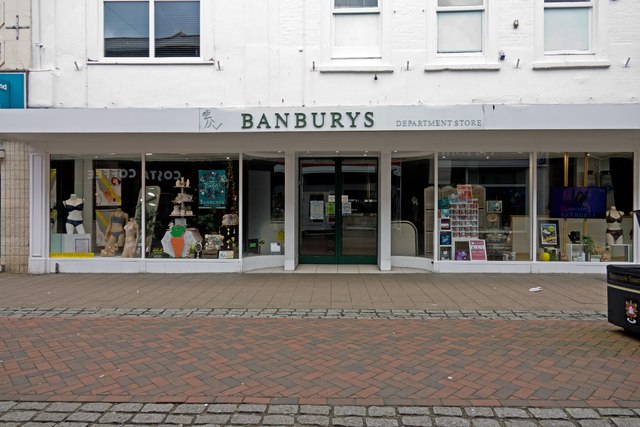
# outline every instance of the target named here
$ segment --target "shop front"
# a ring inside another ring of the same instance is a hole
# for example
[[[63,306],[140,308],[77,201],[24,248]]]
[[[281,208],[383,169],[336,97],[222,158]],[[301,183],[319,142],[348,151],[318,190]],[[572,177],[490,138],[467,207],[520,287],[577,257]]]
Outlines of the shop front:
[[[29,270],[33,273],[62,272],[239,272],[277,266],[289,271],[304,263],[375,264],[382,270],[406,266],[434,272],[563,272],[604,273],[609,262],[634,263],[638,250],[631,213],[638,204],[638,128],[633,107],[567,106],[551,116],[544,107],[461,106],[453,107],[351,107],[292,109],[77,110],[23,111],[0,126],[1,138],[30,144],[30,240]],[[566,115],[580,116],[580,129],[561,118]]]

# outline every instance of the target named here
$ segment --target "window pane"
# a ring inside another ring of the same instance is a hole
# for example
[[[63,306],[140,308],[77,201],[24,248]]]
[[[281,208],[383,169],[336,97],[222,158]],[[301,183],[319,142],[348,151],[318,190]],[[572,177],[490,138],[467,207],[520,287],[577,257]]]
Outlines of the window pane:
[[[545,9],[544,20],[544,51],[550,51],[579,50],[589,50],[589,8],[559,8],[557,9]]]
[[[442,7],[453,6],[479,6],[483,5],[483,0],[438,0],[438,6],[444,6]]]
[[[340,14],[335,16],[335,47],[349,47],[378,46],[378,21],[379,15],[377,14],[360,14],[354,15],[348,14],[344,15]]]
[[[112,2],[108,1],[104,3],[104,44],[105,46],[104,57],[149,57],[149,8],[147,2]]]
[[[474,11],[472,12],[442,12],[438,13],[438,53],[444,53],[471,52],[482,52],[483,46],[483,11]]]
[[[350,8],[371,7],[378,7],[378,0],[335,0],[335,8]]]
[[[169,1],[167,2],[155,2],[155,57],[200,57],[200,20],[199,13],[200,9],[198,1],[184,2]]]

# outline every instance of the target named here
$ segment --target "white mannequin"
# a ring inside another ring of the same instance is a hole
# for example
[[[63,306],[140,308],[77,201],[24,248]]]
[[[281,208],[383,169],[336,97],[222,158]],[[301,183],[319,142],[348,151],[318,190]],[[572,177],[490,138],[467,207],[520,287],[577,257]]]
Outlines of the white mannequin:
[[[69,199],[63,201],[63,205],[64,205],[68,212],[67,220],[65,224],[67,234],[73,234],[75,230],[79,234],[84,234],[85,232],[83,224],[83,215],[82,211],[84,202],[84,199],[80,198],[75,194],[71,194]]]
[[[623,233],[621,225],[622,219],[625,213],[617,210],[615,206],[612,205],[609,210],[607,210],[605,219],[607,223],[606,236],[606,241],[607,245],[618,244],[623,244]]]
[[[124,247],[121,257],[136,257],[136,248],[139,236],[139,227],[134,218],[130,218],[124,226],[125,236]]]

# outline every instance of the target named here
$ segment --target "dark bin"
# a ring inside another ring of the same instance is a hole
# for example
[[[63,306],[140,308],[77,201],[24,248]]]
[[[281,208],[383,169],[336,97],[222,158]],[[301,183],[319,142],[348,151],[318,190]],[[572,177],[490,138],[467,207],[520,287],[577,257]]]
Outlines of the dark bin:
[[[638,309],[640,298],[640,266],[625,266],[609,265],[607,268],[607,291],[608,321],[613,324],[621,327],[628,331],[638,334],[640,331],[640,320],[638,314]]]

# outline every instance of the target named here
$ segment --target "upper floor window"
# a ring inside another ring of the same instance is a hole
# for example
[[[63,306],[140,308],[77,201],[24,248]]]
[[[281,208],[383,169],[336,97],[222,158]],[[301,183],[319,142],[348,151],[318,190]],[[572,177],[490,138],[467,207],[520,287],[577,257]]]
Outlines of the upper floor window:
[[[437,0],[437,6],[436,10],[437,18],[437,53],[483,53],[484,42],[485,0]]]
[[[588,53],[591,49],[592,16],[594,5],[594,0],[544,0],[544,53]]]
[[[105,0],[103,4],[104,28],[104,57],[149,57],[153,58],[172,57],[200,57],[200,1],[162,0],[136,1]]]
[[[333,0],[333,58],[381,58],[381,43],[380,0]]]

